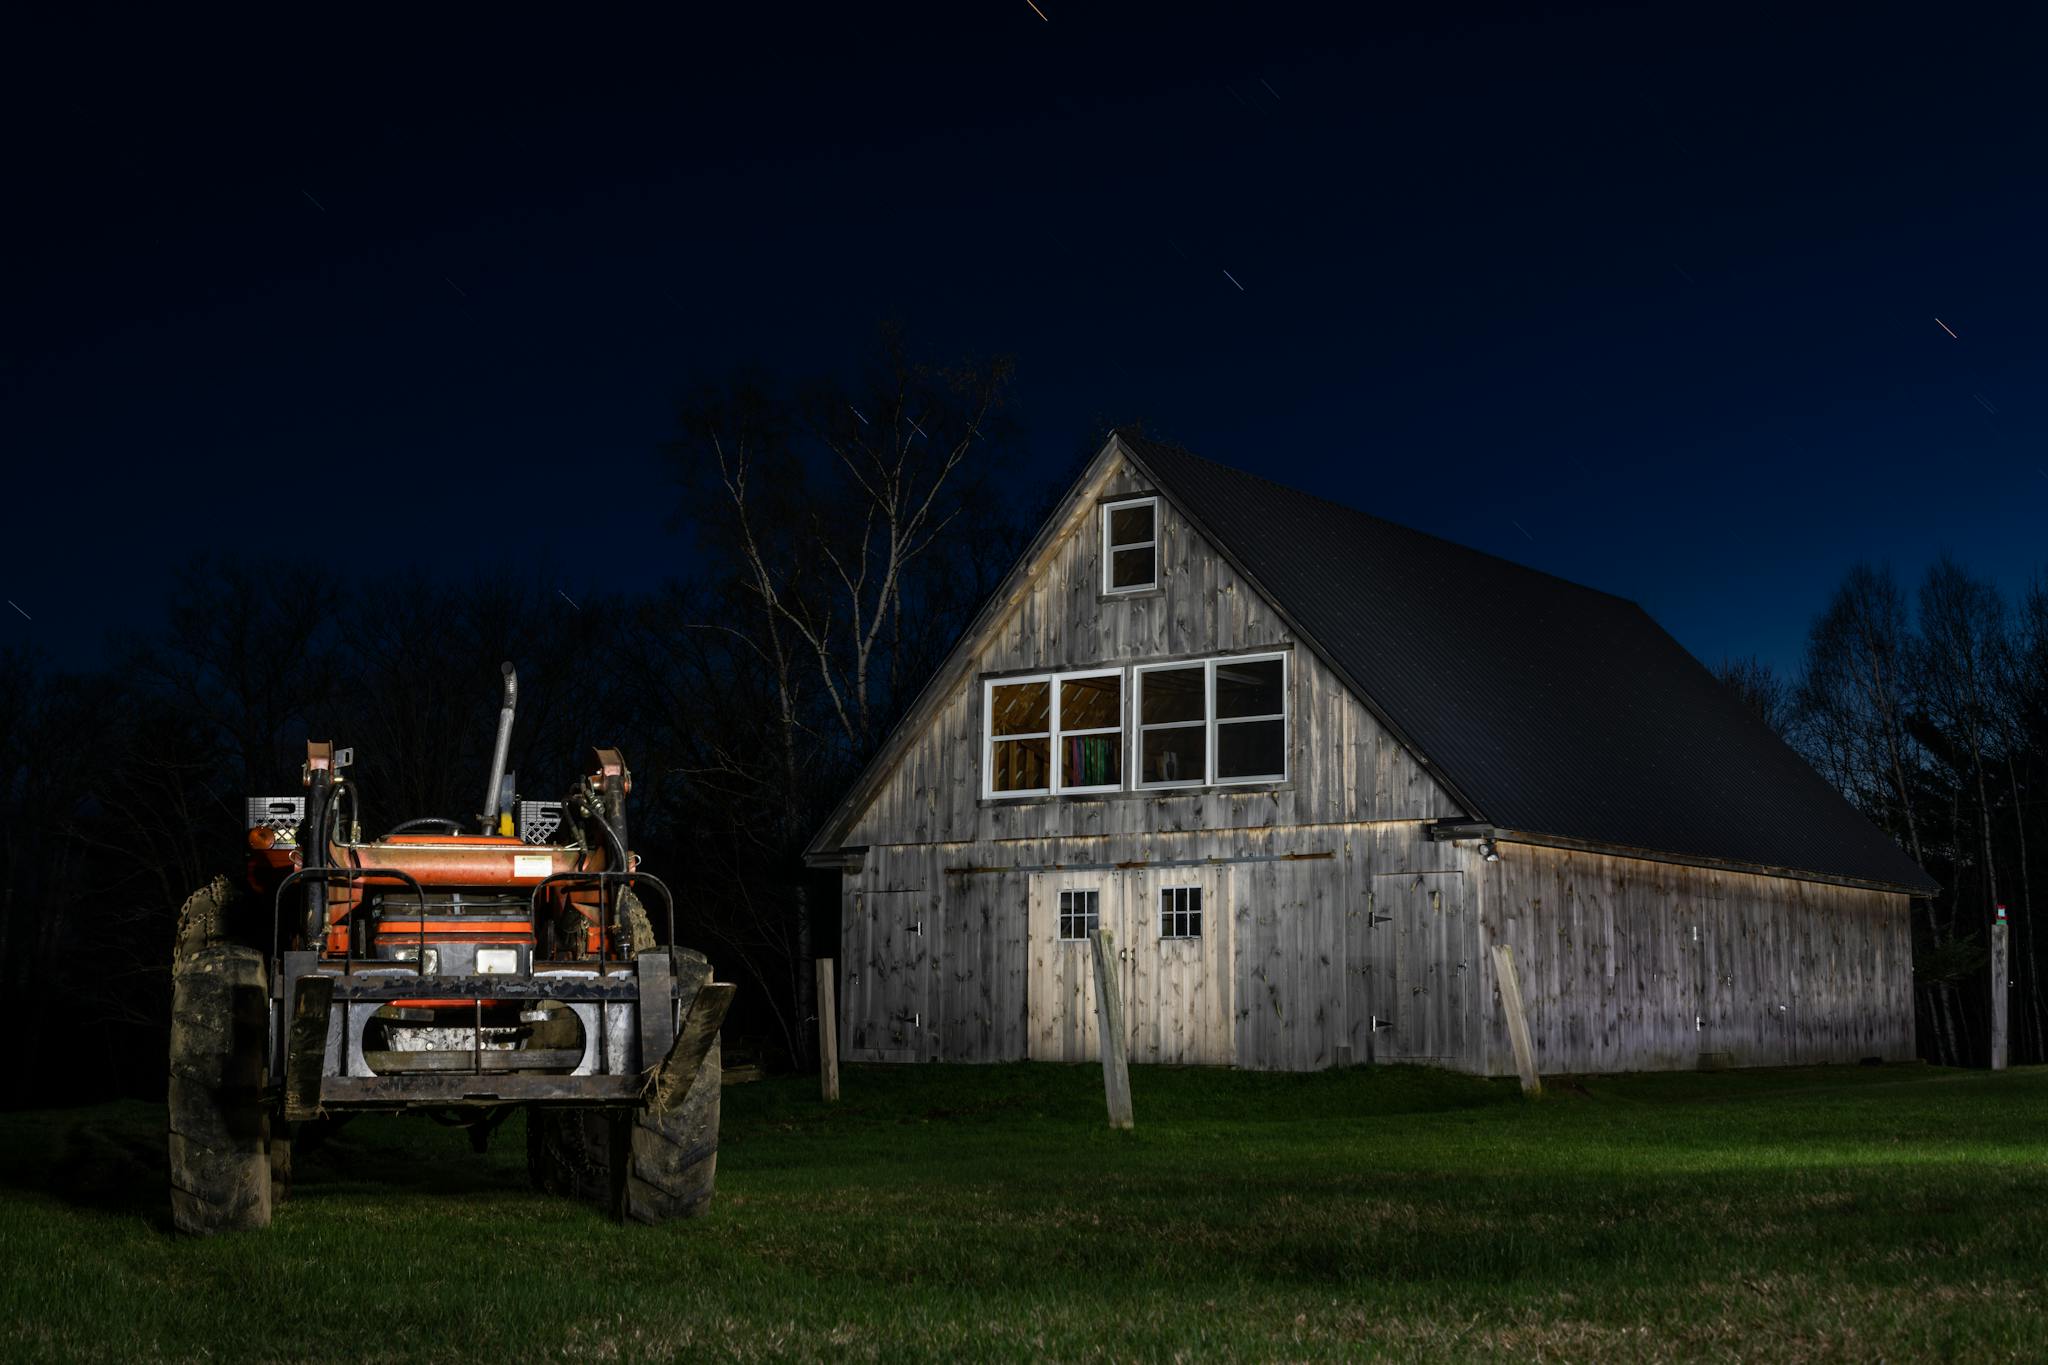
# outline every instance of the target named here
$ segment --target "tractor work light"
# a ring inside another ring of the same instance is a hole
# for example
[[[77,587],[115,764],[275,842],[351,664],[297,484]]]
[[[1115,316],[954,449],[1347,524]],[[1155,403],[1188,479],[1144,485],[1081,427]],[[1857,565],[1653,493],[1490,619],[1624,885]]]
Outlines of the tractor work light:
[[[498,974],[515,974],[518,970],[518,950],[514,948],[487,948],[479,947],[475,956],[476,971],[479,975]]]
[[[393,958],[397,961],[411,963],[421,963],[425,972],[431,974],[438,972],[438,951],[432,947],[424,948],[424,959],[422,963],[422,950],[416,946],[405,946],[393,949]]]

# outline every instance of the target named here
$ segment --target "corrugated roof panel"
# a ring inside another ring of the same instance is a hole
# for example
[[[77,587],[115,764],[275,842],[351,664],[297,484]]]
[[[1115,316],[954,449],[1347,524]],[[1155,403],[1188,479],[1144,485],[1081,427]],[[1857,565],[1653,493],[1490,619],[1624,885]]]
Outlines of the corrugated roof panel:
[[[1505,828],[1663,853],[1739,862],[1932,892],[1937,886],[1892,840],[1874,827],[1635,603],[1389,522],[1130,433],[1118,437],[1168,496],[1260,585],[1323,653],[1486,820]]]

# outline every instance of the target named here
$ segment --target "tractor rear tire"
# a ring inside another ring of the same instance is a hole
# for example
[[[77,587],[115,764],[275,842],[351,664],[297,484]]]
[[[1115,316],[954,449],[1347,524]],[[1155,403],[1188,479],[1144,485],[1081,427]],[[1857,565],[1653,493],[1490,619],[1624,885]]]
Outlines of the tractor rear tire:
[[[713,1198],[719,1133],[722,1062],[720,1044],[714,1041],[690,1090],[676,1109],[659,1116],[643,1111],[615,1119],[615,1209],[622,1220],[654,1224],[701,1215]]]
[[[168,1097],[168,1145],[172,1223],[178,1231],[194,1235],[267,1227],[272,1213],[272,1171],[269,1147],[269,1114],[262,1100],[269,1047],[269,999],[266,960],[257,950],[216,943],[184,953],[175,963]]]

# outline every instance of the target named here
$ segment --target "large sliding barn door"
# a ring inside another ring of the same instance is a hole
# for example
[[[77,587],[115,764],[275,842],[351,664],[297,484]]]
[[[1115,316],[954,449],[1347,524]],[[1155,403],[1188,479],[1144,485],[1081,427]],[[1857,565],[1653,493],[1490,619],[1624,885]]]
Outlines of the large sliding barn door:
[[[1128,1059],[1139,1063],[1230,1064],[1234,1059],[1230,962],[1233,919],[1226,906],[1229,870],[1207,866],[1191,868],[1129,869],[1033,874],[1030,884],[1028,922],[1028,1054],[1033,1060],[1091,1061],[1100,1059],[1092,945],[1081,934],[1090,916],[1113,935],[1116,958],[1113,967],[1123,1001]]]
[[[930,1013],[928,931],[937,928],[931,922],[931,895],[923,891],[867,891],[857,893],[847,986],[846,1019],[849,1058],[876,1061],[920,1061],[930,1059],[933,1024]]]

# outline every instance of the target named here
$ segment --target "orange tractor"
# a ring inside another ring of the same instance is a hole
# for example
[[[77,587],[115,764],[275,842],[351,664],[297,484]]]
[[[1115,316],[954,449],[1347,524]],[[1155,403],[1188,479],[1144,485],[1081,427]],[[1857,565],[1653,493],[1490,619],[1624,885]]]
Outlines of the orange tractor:
[[[292,1143],[361,1111],[419,1112],[467,1129],[479,1152],[509,1113],[525,1109],[530,1172],[539,1188],[601,1201],[619,1217],[653,1223],[701,1212],[712,1196],[718,1133],[721,1025],[735,988],[714,981],[703,954],[674,946],[672,898],[629,848],[625,804],[632,778],[616,749],[597,749],[594,769],[562,801],[519,801],[505,769],[517,697],[516,673],[509,662],[486,800],[475,825],[439,818],[408,820],[377,839],[362,839],[348,750],[310,742],[299,795],[250,799],[248,898],[218,877],[181,912],[176,956],[169,1087],[171,1195],[175,1226],[191,1233],[264,1226],[289,1185]],[[658,930],[642,896],[661,908]]]

